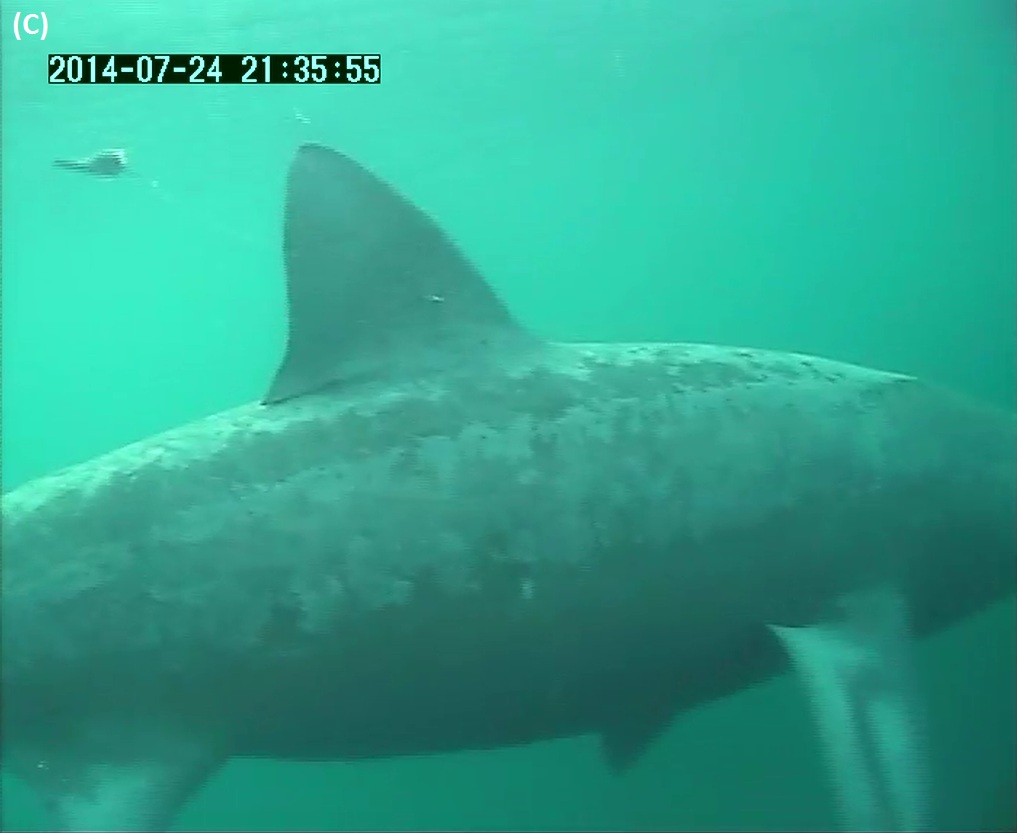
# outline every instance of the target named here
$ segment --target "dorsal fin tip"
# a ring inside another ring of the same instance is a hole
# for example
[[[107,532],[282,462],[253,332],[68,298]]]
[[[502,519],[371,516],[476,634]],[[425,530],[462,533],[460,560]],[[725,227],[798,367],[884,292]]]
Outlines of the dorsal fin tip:
[[[484,347],[533,340],[519,327],[489,285],[433,220],[381,179],[344,154],[316,143],[299,146],[288,173],[284,226],[284,249],[289,311],[287,350],[263,402],[282,401],[348,379],[367,379],[391,372],[422,370],[466,358]]]

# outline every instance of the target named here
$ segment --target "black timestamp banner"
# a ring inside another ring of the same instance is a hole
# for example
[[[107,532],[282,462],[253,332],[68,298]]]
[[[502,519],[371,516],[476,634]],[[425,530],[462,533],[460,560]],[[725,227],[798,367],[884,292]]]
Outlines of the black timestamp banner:
[[[49,84],[97,84],[251,84],[378,84],[381,80],[381,54],[49,54],[48,59]]]

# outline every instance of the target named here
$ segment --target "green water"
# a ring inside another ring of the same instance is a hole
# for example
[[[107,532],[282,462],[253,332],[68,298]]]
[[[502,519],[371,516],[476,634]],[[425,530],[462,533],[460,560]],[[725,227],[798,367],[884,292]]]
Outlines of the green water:
[[[352,2],[57,2],[46,7],[51,29],[46,44],[12,39],[10,4],[3,7],[2,475],[4,489],[149,434],[260,396],[274,368],[284,336],[279,234],[283,177],[295,145],[311,139],[340,148],[392,181],[448,228],[522,320],[550,338],[586,340],[696,340],[804,351],[923,376],[1001,403],[1012,403],[1017,385],[1017,162],[1017,24],[1010,0],[626,0],[356,0]],[[608,774],[592,739],[430,759],[323,765],[232,763],[187,807],[178,824],[185,829],[829,829],[833,815],[801,692],[784,678],[678,719],[638,766],[621,778]],[[1015,766],[1015,609],[1010,601],[922,646],[921,669],[930,697],[938,822],[945,830],[1013,825]],[[46,52],[380,52],[384,81],[378,88],[48,87]],[[126,147],[136,176],[104,182],[52,169],[51,159]],[[18,782],[4,778],[3,825],[12,829],[46,829],[41,810]]]

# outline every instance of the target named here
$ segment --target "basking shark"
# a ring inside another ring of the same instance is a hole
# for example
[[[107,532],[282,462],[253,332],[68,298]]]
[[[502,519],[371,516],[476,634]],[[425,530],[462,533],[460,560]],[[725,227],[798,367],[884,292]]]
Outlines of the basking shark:
[[[331,148],[304,144],[289,168],[283,236],[290,320],[285,356],[261,401],[202,419],[18,487],[2,498],[2,761],[42,797],[61,830],[166,830],[190,794],[232,757],[335,761],[484,749],[596,733],[613,768],[629,767],[675,715],[795,668],[812,705],[845,829],[919,829],[930,822],[920,702],[909,667],[912,640],[979,610],[1017,587],[1016,417],[903,376],[804,355],[704,344],[554,344],[519,326],[482,277],[429,217],[366,169]]]

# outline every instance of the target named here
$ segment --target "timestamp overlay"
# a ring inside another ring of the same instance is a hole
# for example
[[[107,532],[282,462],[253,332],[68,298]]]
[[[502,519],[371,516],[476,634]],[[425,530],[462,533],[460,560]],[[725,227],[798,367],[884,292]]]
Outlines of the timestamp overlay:
[[[49,54],[48,59],[48,80],[50,84],[92,85],[99,84],[224,84],[295,84],[313,85],[324,84],[378,84],[381,80],[381,54],[375,54],[94,54]]]

